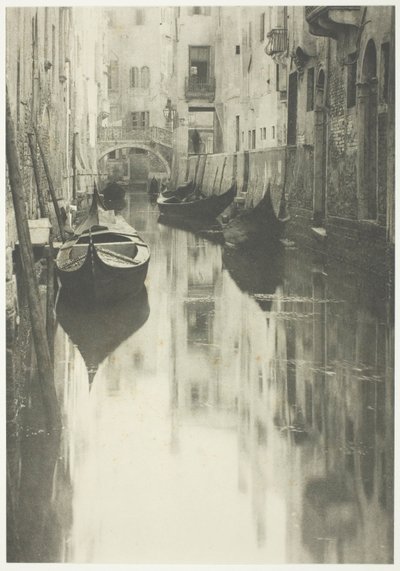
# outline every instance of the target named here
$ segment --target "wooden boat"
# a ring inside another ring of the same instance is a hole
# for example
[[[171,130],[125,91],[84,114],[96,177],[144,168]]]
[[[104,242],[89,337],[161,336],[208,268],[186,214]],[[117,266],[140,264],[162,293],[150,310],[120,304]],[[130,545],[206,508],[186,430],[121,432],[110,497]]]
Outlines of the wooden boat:
[[[56,267],[62,286],[74,300],[89,302],[114,302],[129,295],[135,295],[142,289],[147,272],[150,255],[148,246],[133,228],[126,223],[122,216],[106,212],[95,187],[91,207],[88,216],[76,229],[74,235],[61,246],[56,259]]]
[[[72,341],[76,345],[84,360],[88,372],[89,384],[93,382],[94,377],[100,364],[122,344],[125,340],[129,338],[145,324],[149,316],[150,310],[146,288],[144,286],[137,296],[130,296],[112,305],[100,305],[95,308],[80,305],[72,304],[70,299],[65,295],[65,289],[61,290],[56,307],[57,320]]]
[[[225,227],[223,231],[226,246],[237,247],[247,249],[251,249],[274,242],[280,239],[285,226],[286,221],[276,217],[272,204],[270,184],[268,187],[262,199],[253,209],[243,212],[231,220]]]
[[[189,218],[199,218],[208,219],[217,217],[220,214],[231,204],[236,194],[236,182],[224,194],[197,198],[193,195],[189,195],[187,198],[181,199],[175,196],[169,197],[161,196],[156,200],[161,214],[172,217]]]
[[[162,191],[162,196],[166,198],[177,197],[182,199],[187,196],[195,190],[195,185],[193,180],[189,180],[175,188],[170,190],[166,189]]]
[[[125,195],[125,189],[119,184],[115,182],[110,182],[104,188],[102,193],[105,201],[113,201],[122,199]]]

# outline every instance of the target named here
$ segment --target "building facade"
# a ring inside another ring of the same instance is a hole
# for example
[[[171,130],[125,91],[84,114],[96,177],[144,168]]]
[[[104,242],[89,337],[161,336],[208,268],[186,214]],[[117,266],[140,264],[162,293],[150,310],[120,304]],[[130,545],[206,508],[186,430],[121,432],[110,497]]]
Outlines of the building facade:
[[[378,269],[374,262],[386,260],[394,241],[394,6],[343,7],[260,6],[217,8],[210,14],[217,24],[210,24],[215,33],[215,114],[218,118],[218,129],[214,129],[214,155],[208,156],[204,177],[209,180],[208,169],[214,169],[219,160],[215,153],[225,154],[225,166],[221,188],[226,188],[233,179],[238,182],[238,201],[250,208],[259,202],[269,183],[275,210],[278,215],[283,198],[291,218],[287,236],[300,238],[309,245],[339,253],[344,259]],[[353,249],[357,243],[360,247],[355,255]],[[186,172],[196,172],[190,166]]]

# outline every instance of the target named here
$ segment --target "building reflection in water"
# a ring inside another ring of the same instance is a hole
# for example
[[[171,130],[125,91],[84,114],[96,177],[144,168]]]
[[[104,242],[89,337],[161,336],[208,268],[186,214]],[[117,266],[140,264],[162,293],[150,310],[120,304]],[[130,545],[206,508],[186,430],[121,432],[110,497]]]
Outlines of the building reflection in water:
[[[388,563],[393,555],[393,325],[387,317],[386,303],[370,292],[368,283],[359,288],[353,278],[328,269],[321,263],[290,249],[282,254],[279,262],[260,267],[243,264],[247,275],[240,276],[240,257],[233,260],[217,245],[186,231],[159,224],[151,205],[128,195],[126,215],[150,244],[153,257],[146,286],[151,310],[148,321],[101,362],[90,393],[84,359],[60,326],[56,332],[57,388],[63,407],[65,426],[51,497],[52,511],[59,523],[60,559],[69,562],[134,563]],[[22,471],[27,474],[27,452],[23,452]],[[249,272],[256,287],[249,286]],[[23,495],[30,488],[25,481]]]

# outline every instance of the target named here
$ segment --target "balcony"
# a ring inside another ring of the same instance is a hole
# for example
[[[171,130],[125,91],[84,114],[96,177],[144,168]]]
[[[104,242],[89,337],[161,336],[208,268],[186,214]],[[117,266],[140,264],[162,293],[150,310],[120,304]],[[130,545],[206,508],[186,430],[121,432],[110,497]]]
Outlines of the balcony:
[[[185,95],[186,99],[206,99],[213,102],[215,95],[215,78],[213,77],[206,81],[202,81],[196,76],[191,76],[185,78]]]
[[[309,30],[312,35],[329,37],[337,39],[341,31],[348,27],[359,28],[359,18],[360,6],[305,6],[305,18],[309,26]]]
[[[286,52],[288,47],[288,38],[287,29],[283,28],[277,28],[271,30],[267,35],[268,40],[269,40],[265,48],[265,53],[269,56],[273,56],[278,54],[282,54]]]

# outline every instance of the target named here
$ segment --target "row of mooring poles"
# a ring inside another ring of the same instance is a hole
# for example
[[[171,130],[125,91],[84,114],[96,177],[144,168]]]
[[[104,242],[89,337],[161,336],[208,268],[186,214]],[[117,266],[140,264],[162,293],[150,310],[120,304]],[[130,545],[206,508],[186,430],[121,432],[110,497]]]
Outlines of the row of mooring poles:
[[[54,263],[51,243],[48,261],[47,322],[47,329],[41,306],[39,288],[34,266],[34,258],[25,203],[16,139],[16,133],[11,113],[11,109],[8,92],[6,87],[6,152],[9,180],[13,201],[22,267],[27,287],[27,294],[33,338],[37,360],[38,371],[43,404],[49,429],[56,430],[61,428],[61,416],[54,383],[54,371],[52,355],[53,351],[53,339],[49,337],[54,333],[53,309],[54,297]],[[43,163],[60,230],[62,240],[64,240],[64,233],[62,220],[50,173],[37,130],[34,125],[35,135]],[[32,161],[38,193],[41,215],[47,213],[46,201],[41,188],[37,162]],[[34,148],[33,138],[27,138],[33,152]]]

